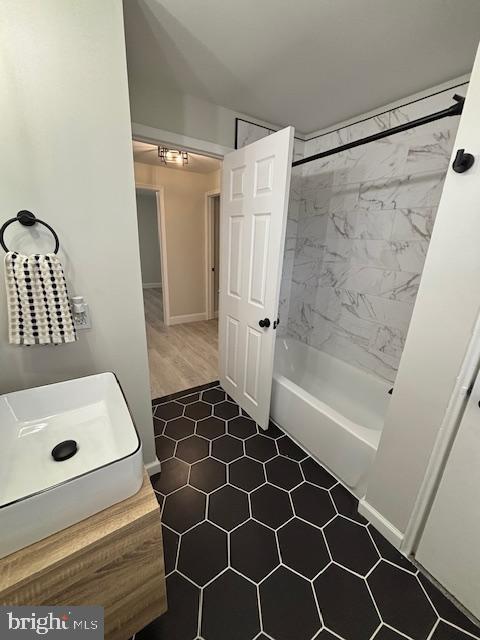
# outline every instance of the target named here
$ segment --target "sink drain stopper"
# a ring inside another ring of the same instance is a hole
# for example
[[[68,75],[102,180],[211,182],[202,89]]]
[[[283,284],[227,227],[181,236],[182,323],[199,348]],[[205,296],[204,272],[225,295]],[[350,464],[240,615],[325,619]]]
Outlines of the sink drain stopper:
[[[78,447],[76,441],[72,440],[65,440],[55,446],[52,450],[51,455],[55,461],[63,461],[68,459],[75,455],[78,451]]]

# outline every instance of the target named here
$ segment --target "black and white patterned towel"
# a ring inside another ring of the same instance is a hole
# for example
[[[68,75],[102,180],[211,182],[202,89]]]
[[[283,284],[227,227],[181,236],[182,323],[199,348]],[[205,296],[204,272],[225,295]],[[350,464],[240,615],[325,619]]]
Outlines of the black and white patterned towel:
[[[63,268],[57,256],[52,253],[44,255],[23,255],[16,252],[8,252],[5,257],[5,271],[9,325],[9,343],[18,345],[57,344],[74,342],[77,338]]]

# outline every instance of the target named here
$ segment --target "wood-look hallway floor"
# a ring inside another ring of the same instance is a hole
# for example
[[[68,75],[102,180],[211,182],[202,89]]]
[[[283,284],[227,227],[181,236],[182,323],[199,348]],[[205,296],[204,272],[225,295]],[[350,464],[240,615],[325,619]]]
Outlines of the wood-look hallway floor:
[[[150,374],[151,398],[157,398],[189,388],[211,382],[218,379],[218,320],[213,320],[169,326],[164,326],[163,315],[162,294],[160,289],[144,289],[144,301]]]

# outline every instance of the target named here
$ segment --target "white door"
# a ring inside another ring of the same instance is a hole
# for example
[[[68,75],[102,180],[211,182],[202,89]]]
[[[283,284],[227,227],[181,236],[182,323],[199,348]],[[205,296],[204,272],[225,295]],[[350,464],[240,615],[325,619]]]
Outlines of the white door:
[[[456,437],[416,554],[417,560],[455,597],[470,611],[480,619],[480,405],[480,374],[472,391]]]
[[[264,429],[268,426],[279,293],[284,247],[293,146],[294,128],[289,127],[229,154],[224,158],[221,210],[219,329],[219,364],[221,384],[237,403]]]

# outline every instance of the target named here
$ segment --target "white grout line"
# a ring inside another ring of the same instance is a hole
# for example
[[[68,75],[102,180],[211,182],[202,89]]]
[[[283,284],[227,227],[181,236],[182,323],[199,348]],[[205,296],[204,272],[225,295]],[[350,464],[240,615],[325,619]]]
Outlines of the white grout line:
[[[324,624],[323,616],[322,614],[316,591],[315,586],[313,581],[310,581],[310,584],[314,599],[318,613],[320,622],[323,627]]]
[[[327,550],[330,560],[331,564],[333,562],[333,558],[331,552],[328,542],[327,538],[324,531],[322,530],[321,529],[321,533],[323,537],[324,542],[326,546]]]
[[[381,562],[382,562],[383,558],[380,557],[377,561],[365,575],[365,579],[368,579],[372,573]]]
[[[200,588],[199,598],[198,603],[198,612],[197,631],[197,635],[200,636],[201,632],[202,619],[203,609],[203,588]]]
[[[365,578],[364,580],[365,584],[368,591],[371,599],[373,603],[378,616],[381,622],[385,622],[384,621],[378,607],[375,599],[372,592],[369,584],[367,580]]]
[[[434,625],[429,635],[428,634],[427,640],[431,640],[440,622],[440,621],[438,618]]]
[[[256,587],[257,587],[257,583],[249,577],[247,575],[243,574],[239,571],[233,566],[230,566],[226,569],[229,569],[235,573],[239,576],[245,579],[250,583]]]
[[[324,627],[324,629],[330,633],[333,636],[339,640],[345,640],[344,638],[337,633],[333,631],[329,628],[328,627]]]
[[[384,621],[383,626],[393,631],[399,635],[403,638],[406,638],[406,640],[413,640],[412,638],[396,628],[387,623],[386,624]]]
[[[380,622],[379,626],[376,628],[373,634],[370,639],[370,640],[374,640],[377,635],[383,626],[381,622]]]
[[[263,616],[263,612],[261,604],[260,591],[260,586],[258,583],[256,586],[257,601],[258,611],[260,630],[260,633],[255,637],[257,637],[263,633],[264,631]]]

